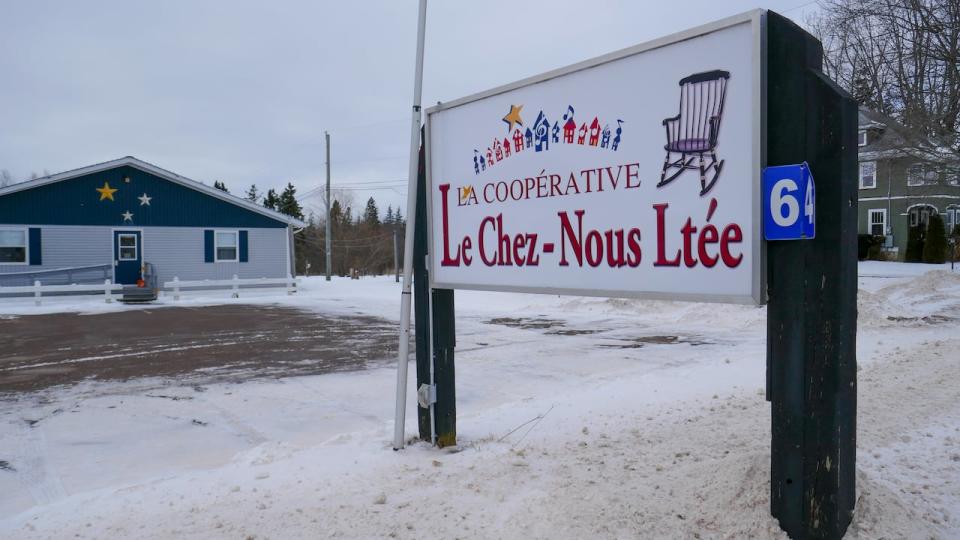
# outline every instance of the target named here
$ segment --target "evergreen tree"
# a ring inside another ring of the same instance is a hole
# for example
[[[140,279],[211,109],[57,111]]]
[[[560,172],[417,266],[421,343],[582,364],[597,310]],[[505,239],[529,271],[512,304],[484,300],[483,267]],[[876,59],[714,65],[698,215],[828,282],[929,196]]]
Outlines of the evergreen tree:
[[[279,197],[277,209],[280,212],[298,219],[303,219],[302,207],[296,198],[296,190],[292,183],[288,183],[287,187],[284,190]]]
[[[927,233],[922,252],[922,259],[924,263],[933,264],[941,264],[945,262],[947,245],[943,219],[939,214],[933,213],[929,218]]]
[[[280,202],[276,192],[272,187],[263,198],[263,206],[269,209],[274,210],[278,210],[279,202]]]
[[[405,225],[405,222],[401,214],[401,211],[399,207],[398,207],[395,213],[394,217],[394,221],[395,225],[401,226]]]
[[[229,191],[226,186],[224,182],[218,180],[214,182],[214,186],[213,187],[222,191],[229,193]]]
[[[394,223],[394,218],[393,213],[392,206],[388,205],[387,213],[383,221],[384,225],[392,226]]]
[[[251,202],[258,203],[261,197],[261,195],[256,185],[252,184],[246,193],[245,198]]]
[[[371,227],[375,227],[380,225],[379,212],[375,201],[371,196],[367,202],[362,221],[365,224]]]
[[[921,262],[923,251],[923,230],[921,226],[913,226],[909,228],[907,246],[904,258],[905,262]]]
[[[334,199],[330,207],[330,214],[328,218],[330,219],[331,227],[337,227],[343,223],[343,211],[339,201]]]

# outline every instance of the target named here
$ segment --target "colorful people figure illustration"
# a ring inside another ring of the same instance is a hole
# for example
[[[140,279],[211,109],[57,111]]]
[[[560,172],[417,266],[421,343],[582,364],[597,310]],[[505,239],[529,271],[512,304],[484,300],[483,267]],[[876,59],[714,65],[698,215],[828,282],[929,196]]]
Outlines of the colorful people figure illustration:
[[[613,140],[612,150],[617,151],[618,147],[621,140],[622,126],[623,120],[617,119],[618,125],[616,131],[616,135]]]

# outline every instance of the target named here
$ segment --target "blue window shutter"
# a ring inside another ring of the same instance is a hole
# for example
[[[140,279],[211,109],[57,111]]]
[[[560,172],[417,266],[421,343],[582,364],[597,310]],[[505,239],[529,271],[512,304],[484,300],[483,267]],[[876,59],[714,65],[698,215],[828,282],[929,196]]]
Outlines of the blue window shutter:
[[[239,261],[243,263],[248,261],[248,231],[242,229],[239,233]]]
[[[204,230],[204,255],[206,263],[210,263],[214,262],[214,230]]]
[[[29,250],[29,265],[35,266],[42,265],[42,255],[41,232],[41,228],[29,228],[28,236]]]

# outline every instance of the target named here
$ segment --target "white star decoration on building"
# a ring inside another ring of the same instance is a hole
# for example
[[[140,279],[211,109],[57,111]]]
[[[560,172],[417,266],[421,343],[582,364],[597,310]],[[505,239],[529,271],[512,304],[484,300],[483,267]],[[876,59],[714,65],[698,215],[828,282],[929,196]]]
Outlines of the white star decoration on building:
[[[128,221],[132,221],[134,214],[132,214],[128,209],[125,213],[121,214],[125,222]]]
[[[146,205],[150,205],[150,202],[152,198],[153,197],[149,197],[146,193],[142,193],[144,194],[137,198],[140,200],[140,204],[141,206]]]

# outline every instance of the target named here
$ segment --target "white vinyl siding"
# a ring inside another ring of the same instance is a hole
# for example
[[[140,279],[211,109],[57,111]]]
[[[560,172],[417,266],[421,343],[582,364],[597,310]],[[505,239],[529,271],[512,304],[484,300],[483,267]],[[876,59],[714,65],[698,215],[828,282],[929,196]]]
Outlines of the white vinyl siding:
[[[153,265],[161,282],[172,280],[175,275],[182,280],[217,280],[230,279],[234,274],[242,278],[278,278],[288,276],[288,228],[248,228],[248,262],[223,262],[216,264],[204,264],[204,228],[182,227],[141,227],[142,234],[139,247],[143,261]],[[32,271],[85,267],[96,265],[108,265],[109,276],[95,276],[100,283],[106,277],[112,278],[115,255],[115,242],[112,228],[101,226],[43,226],[42,265],[28,267]],[[0,273],[15,273],[27,270],[22,264],[0,263]],[[18,230],[26,230],[26,226],[14,226]]]

